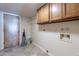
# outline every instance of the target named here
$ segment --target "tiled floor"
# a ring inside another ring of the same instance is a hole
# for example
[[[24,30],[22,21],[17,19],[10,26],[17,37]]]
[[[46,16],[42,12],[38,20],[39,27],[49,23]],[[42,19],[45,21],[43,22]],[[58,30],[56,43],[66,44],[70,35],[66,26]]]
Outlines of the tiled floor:
[[[49,56],[37,47],[32,44],[30,45],[23,47],[20,46],[16,47],[8,48],[0,51],[0,56]]]

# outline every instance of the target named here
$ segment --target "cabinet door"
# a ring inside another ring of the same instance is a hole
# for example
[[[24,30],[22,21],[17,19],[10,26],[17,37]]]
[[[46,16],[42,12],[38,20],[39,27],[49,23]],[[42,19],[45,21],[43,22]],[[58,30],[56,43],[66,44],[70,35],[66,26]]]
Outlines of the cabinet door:
[[[79,16],[79,4],[77,3],[68,3],[64,4],[65,6],[65,15],[64,13],[65,17],[72,17]]]
[[[38,21],[36,22],[40,23],[44,23],[49,22],[49,4],[46,4],[42,6],[37,12],[37,17]]]
[[[49,17],[50,10],[49,12],[50,7],[49,9],[49,4],[45,4],[43,7],[43,18],[42,22],[49,22],[49,19],[50,15]]]
[[[51,21],[53,21],[61,19],[63,16],[63,5],[60,3],[52,3],[50,7],[50,17]]]
[[[41,23],[41,15],[42,17],[41,13],[41,9],[37,11],[37,23]]]

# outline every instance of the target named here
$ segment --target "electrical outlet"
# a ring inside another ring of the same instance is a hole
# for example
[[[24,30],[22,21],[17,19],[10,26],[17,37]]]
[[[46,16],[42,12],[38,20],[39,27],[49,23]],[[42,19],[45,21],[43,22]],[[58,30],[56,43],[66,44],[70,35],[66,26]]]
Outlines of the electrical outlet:
[[[65,42],[72,43],[71,40],[70,34],[62,33],[64,34],[60,34],[60,39]]]
[[[48,53],[48,50],[45,51]]]
[[[45,31],[45,29],[42,30]]]

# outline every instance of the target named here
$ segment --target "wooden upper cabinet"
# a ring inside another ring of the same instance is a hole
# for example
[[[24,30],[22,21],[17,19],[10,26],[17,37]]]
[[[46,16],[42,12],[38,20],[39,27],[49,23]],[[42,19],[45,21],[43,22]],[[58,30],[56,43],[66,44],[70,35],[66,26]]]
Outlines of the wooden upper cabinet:
[[[37,19],[39,20],[37,20],[39,24],[50,23],[54,22],[52,23],[61,22],[65,21],[63,22],[74,20],[72,21],[77,20],[79,19],[79,3],[49,3],[51,4],[46,4],[42,6],[42,7],[37,10]]]
[[[65,3],[64,6],[64,16],[67,17],[72,17],[79,16],[79,4],[77,3]]]
[[[50,20],[53,21],[61,19],[63,16],[63,7],[62,3],[54,3],[50,4]]]
[[[40,23],[45,23],[49,22],[49,4],[47,4],[43,5],[40,9],[37,10],[37,20],[38,18],[37,22]]]

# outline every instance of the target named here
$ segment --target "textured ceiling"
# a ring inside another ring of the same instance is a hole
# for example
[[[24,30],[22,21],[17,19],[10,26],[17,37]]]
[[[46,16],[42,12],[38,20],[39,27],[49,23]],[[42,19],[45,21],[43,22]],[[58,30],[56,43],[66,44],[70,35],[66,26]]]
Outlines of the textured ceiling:
[[[28,17],[31,17],[35,15],[36,13],[37,8],[38,8],[44,4],[45,3],[0,3],[0,11],[2,11],[16,14]]]

